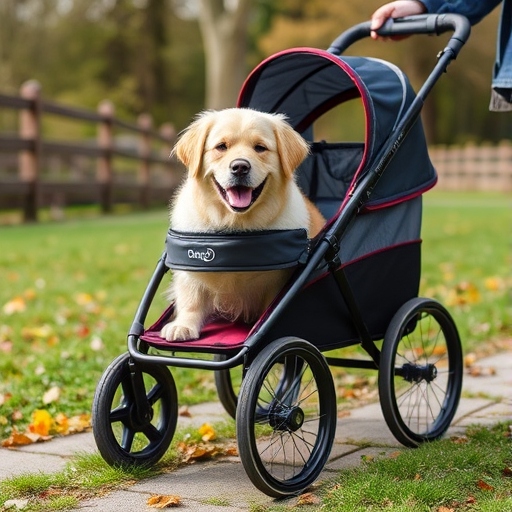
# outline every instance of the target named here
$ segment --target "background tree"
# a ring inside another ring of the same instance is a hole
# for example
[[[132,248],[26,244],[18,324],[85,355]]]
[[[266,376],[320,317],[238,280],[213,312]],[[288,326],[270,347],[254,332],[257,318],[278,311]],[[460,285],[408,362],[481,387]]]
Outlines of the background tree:
[[[94,109],[102,99],[109,98],[115,103],[118,114],[132,118],[143,111],[151,112],[157,124],[170,120],[181,130],[200,109],[234,106],[241,85],[248,72],[265,57],[282,49],[297,46],[324,48],[343,30],[366,19],[383,0],[233,0],[0,0],[0,92],[15,93],[23,81],[35,78],[41,82],[45,98]],[[469,140],[498,140],[512,133],[512,116],[488,112],[490,80],[495,50],[495,37],[499,8],[474,28],[470,40],[446,75],[436,86],[423,112],[424,123],[430,142],[447,143]],[[416,89],[422,83],[435,62],[435,55],[444,42],[443,38],[416,36],[400,43],[383,43],[366,40],[356,44],[349,52],[384,58],[403,67]],[[351,105],[347,113],[333,113],[322,125],[322,135],[346,139],[354,136],[354,128],[362,129],[361,112]],[[16,116],[0,111],[0,129],[15,127]]]

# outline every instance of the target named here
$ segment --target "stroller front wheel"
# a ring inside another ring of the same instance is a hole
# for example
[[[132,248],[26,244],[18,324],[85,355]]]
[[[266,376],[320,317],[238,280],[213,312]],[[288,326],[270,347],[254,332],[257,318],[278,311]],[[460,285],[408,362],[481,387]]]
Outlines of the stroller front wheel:
[[[447,310],[438,301],[422,298],[415,298],[404,304],[394,316],[386,332],[382,348],[379,372],[379,393],[382,410],[387,424],[396,439],[406,446],[415,447],[423,442],[435,440],[443,435],[448,428],[456,412],[461,392],[463,368],[461,343],[455,323]]]
[[[113,466],[124,465],[150,466],[158,462],[167,450],[173,438],[178,418],[177,394],[174,380],[167,367],[154,365],[137,363],[131,366],[130,354],[126,353],[115,359],[105,371],[97,387],[93,403],[92,418],[93,435],[101,455],[108,464]]]
[[[318,349],[306,341],[295,338],[283,338],[273,342],[263,349],[250,365],[242,382],[239,397],[236,418],[238,446],[242,463],[250,479],[258,489],[270,496],[280,498],[292,495],[303,490],[316,480],[328,459],[336,430],[336,398],[331,374],[325,359]]]

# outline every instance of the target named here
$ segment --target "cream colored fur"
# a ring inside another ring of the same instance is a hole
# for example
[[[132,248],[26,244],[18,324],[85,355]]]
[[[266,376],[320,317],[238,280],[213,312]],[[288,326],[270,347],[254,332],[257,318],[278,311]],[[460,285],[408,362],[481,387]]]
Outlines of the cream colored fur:
[[[174,152],[187,168],[188,174],[174,201],[171,211],[171,227],[177,231],[193,232],[246,231],[268,229],[287,229],[306,228],[311,238],[321,230],[325,222],[319,211],[300,191],[294,180],[294,171],[307,155],[309,150],[306,141],[286,123],[284,116],[257,112],[249,109],[227,109],[220,111],[209,111],[202,114],[187,128],[175,146]],[[254,321],[268,306],[290,277],[291,270],[255,272],[197,272],[175,271],[169,292],[170,299],[175,301],[175,314],[171,321],[162,328],[161,336],[171,342],[198,338],[205,321],[214,314],[233,320]]]

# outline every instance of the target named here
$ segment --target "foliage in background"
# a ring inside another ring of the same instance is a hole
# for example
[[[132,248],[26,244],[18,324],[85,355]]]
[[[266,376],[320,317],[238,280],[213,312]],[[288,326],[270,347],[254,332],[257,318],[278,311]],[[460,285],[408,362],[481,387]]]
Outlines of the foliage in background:
[[[102,99],[108,98],[115,103],[119,115],[131,118],[145,111],[152,114],[156,124],[171,121],[179,131],[205,104],[205,63],[202,38],[196,16],[198,1],[162,0],[4,0],[0,3],[0,92],[15,93],[26,79],[38,79],[42,84],[45,98],[94,109]],[[512,122],[509,116],[488,112],[490,79],[495,49],[495,37],[498,14],[497,10],[474,28],[469,43],[436,88],[424,111],[426,130],[430,141],[446,143],[468,140],[496,140],[509,136]],[[382,0],[332,2],[328,0],[252,0],[248,31],[246,62],[240,62],[244,76],[265,57],[284,48],[299,46],[326,48],[341,31],[368,18]],[[445,40],[421,36],[398,43],[377,43],[368,40],[355,48],[359,54],[383,57],[402,66],[416,87],[423,82]],[[346,137],[347,118],[339,118],[332,126],[335,137]],[[14,128],[15,117],[1,115],[0,129]]]

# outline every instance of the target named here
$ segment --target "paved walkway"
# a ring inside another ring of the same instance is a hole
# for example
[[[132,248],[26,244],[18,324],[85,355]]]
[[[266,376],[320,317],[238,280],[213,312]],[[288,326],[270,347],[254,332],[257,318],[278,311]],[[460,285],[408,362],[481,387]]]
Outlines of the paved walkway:
[[[156,494],[181,496],[182,503],[180,510],[223,512],[246,511],[258,504],[271,504],[273,500],[255,489],[243,469],[238,457],[223,457],[215,460],[186,465],[171,473],[159,475],[119,489],[101,497],[82,502],[77,511],[120,512],[137,512],[154,510],[146,505],[147,498]],[[463,434],[465,427],[471,424],[488,424],[512,420],[512,352],[504,352],[477,362],[482,371],[478,377],[465,374],[462,398],[454,421],[447,435]],[[401,446],[388,430],[381,413],[380,404],[376,403],[352,410],[349,415],[339,418],[337,433],[331,456],[320,478],[324,480],[335,477],[337,470],[351,467],[360,463],[362,456],[376,455],[394,451]],[[50,442],[13,449],[0,448],[0,479],[19,474],[42,471],[46,473],[63,469],[72,456],[79,452],[94,452],[96,448],[91,432],[55,439]],[[180,417],[178,427],[190,424],[214,423],[227,417],[221,406],[216,403],[190,407],[191,418]],[[365,448],[361,448],[361,441],[365,441]]]

